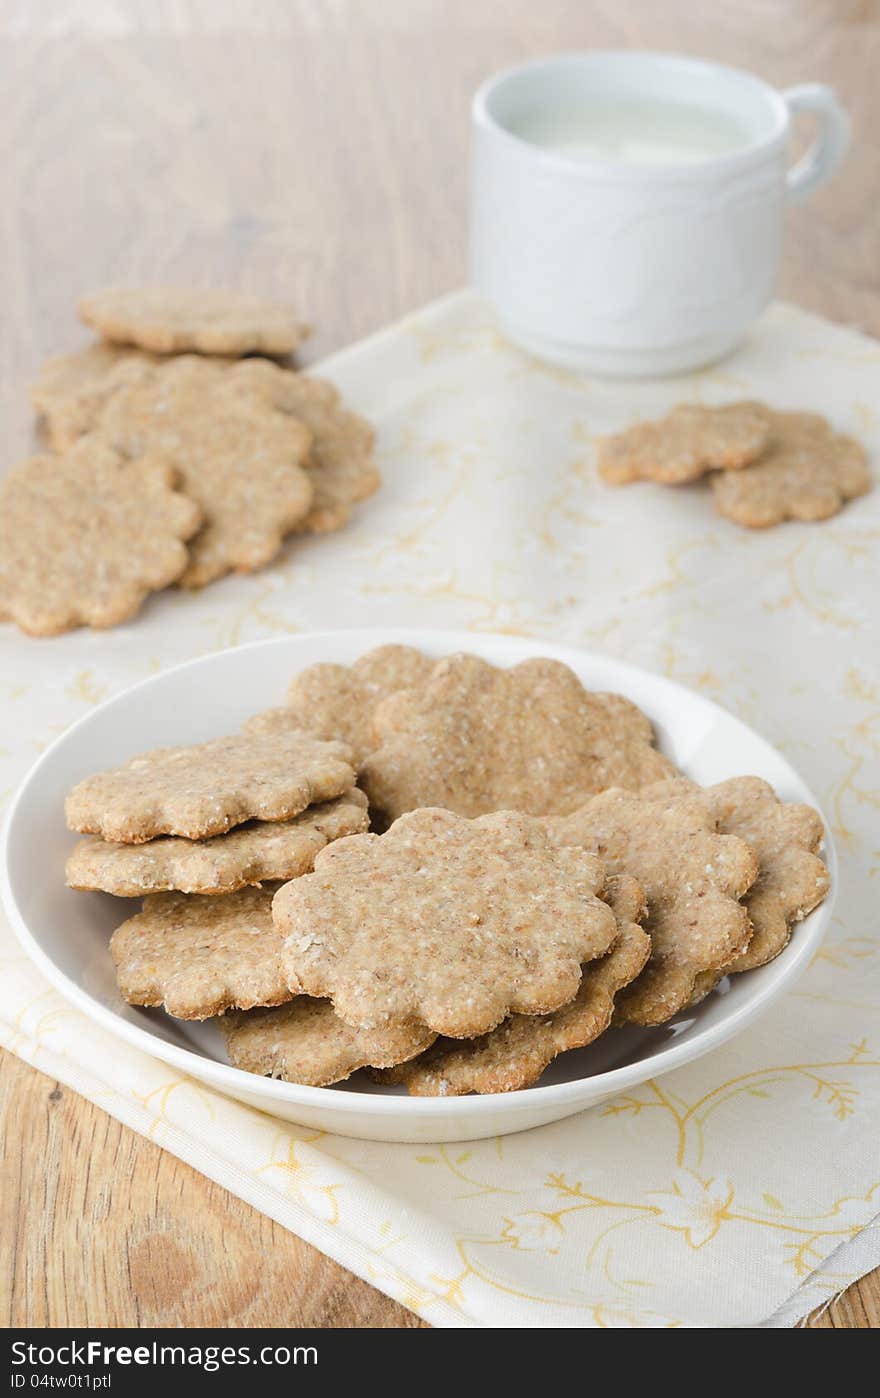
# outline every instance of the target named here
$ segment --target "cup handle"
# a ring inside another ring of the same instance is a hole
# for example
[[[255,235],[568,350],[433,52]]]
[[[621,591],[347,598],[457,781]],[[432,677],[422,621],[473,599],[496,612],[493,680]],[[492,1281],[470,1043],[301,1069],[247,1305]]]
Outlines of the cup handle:
[[[803,157],[787,172],[786,184],[788,202],[801,202],[815,189],[827,181],[841,163],[849,145],[851,126],[849,118],[832,89],[824,84],[808,83],[785,89],[782,96],[792,114],[801,111],[814,114],[818,122],[818,132],[815,140]]]

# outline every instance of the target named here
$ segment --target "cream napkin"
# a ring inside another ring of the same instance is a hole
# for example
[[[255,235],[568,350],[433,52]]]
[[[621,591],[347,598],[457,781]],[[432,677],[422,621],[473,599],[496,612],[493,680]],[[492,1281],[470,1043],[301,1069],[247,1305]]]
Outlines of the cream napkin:
[[[503,343],[479,300],[461,292],[327,362],[326,371],[378,425],[385,488],[341,534],[294,543],[279,566],[255,577],[230,579],[198,595],[166,594],[134,624],[110,633],[34,641],[0,627],[0,797],[4,802],[41,748],[88,708],[151,672],[197,654],[279,632],[357,625],[457,626],[514,632],[604,651],[673,677],[725,704],[783,750],[824,802],[841,854],[841,886],[832,936],[794,991],[743,1036],[694,1064],[580,1117],[505,1139],[441,1147],[366,1143],[299,1130],[221,1097],[95,1028],[51,990],[0,925],[0,1042],[179,1156],[434,1323],[455,1326],[788,1326],[880,1260],[880,1171],[876,1127],[880,1101],[880,949],[876,927],[876,834],[880,795],[880,648],[870,628],[880,582],[880,494],[869,495],[829,523],[749,534],[715,517],[707,491],[603,487],[592,469],[592,438],[686,397],[718,402],[746,396],[824,412],[880,454],[877,402],[880,344],[787,306],[774,305],[735,358],[684,381],[624,385],[590,381],[531,361]]]

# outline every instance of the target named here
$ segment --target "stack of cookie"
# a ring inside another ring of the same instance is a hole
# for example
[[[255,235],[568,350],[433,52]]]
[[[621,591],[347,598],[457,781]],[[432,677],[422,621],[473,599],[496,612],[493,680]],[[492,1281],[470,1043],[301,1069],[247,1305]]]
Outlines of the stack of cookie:
[[[665,1023],[709,994],[723,977],[765,964],[785,947],[793,925],[828,893],[820,817],[808,807],[783,803],[759,777],[737,777],[705,790],[681,774],[657,748],[647,716],[620,695],[589,692],[564,664],[536,658],[504,671],[465,653],[435,661],[408,647],[390,646],[369,653],[351,666],[316,664],[293,679],[287,703],[254,716],[238,736],[190,748],[162,749],[80,783],[66,803],[69,826],[91,836],[71,854],[66,875],[71,886],[145,898],[142,911],[121,924],[110,943],[124,999],[187,1019],[218,1015],[234,1066],[319,1087],[343,1080],[361,1067],[418,1095],[508,1091],[533,1084],[558,1053],[586,1046],[616,1021],[649,1026]]]
[[[731,520],[749,528],[765,528],[787,520],[816,521],[836,515],[847,501],[866,493],[872,485],[864,449],[853,438],[835,433],[825,418],[812,413],[775,411],[760,403],[748,401],[717,407],[689,404],[679,405],[662,419],[637,423],[621,433],[599,439],[598,470],[605,481],[617,485],[641,480],[680,486],[709,476],[717,511]]]
[[[373,431],[367,422],[344,408],[334,387],[274,361],[293,352],[306,332],[286,309],[234,293],[144,289],[110,291],[83,299],[79,314],[104,337],[98,345],[48,361],[32,393],[52,452],[28,460],[12,472],[0,488],[0,615],[34,635],[56,634],[79,625],[108,627],[134,616],[149,593],[170,584],[196,589],[233,571],[253,571],[271,562],[290,533],[320,533],[343,527],[356,503],[376,491],[381,480],[372,458]]]

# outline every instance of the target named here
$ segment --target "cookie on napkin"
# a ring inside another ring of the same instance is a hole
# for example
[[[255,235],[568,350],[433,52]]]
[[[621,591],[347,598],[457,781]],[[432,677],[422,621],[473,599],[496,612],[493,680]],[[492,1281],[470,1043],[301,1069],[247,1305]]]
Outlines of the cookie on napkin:
[[[66,883],[72,888],[105,892],[129,898],[165,891],[205,894],[231,893],[244,886],[291,879],[310,870],[318,851],[333,840],[368,829],[367,801],[364,794],[355,788],[330,801],[312,805],[289,821],[251,822],[204,841],[162,836],[137,845],[110,843],[92,836],[78,844],[66,863]]]
[[[311,444],[311,434],[301,422],[277,410],[264,391],[227,393],[222,369],[191,354],[154,365],[126,362],[112,372],[113,386],[96,418],[96,427],[121,453],[135,458],[148,451],[161,452],[179,472],[183,490],[201,506],[205,524],[190,546],[190,563],[179,580],[183,587],[197,588],[232,571],[254,571],[271,561],[278,553],[285,537],[305,519],[313,502],[313,488],[303,466]]]
[[[229,895],[209,897],[172,893],[153,894],[144,900],[143,910],[116,928],[110,943],[120,993],[128,1003],[149,1007],[162,1007],[175,1018],[203,1020],[233,1008],[279,1005],[290,998],[280,960],[281,940],[271,918],[273,888],[248,888]]]
[[[374,431],[370,422],[343,407],[338,391],[329,382],[284,369],[268,360],[251,359],[235,365],[228,378],[231,390],[237,391],[239,385],[265,388],[276,408],[302,422],[312,434],[312,445],[303,465],[313,486],[314,498],[309,512],[297,528],[302,532],[321,533],[340,529],[350,520],[353,506],[375,493],[382,481],[373,459]]]
[[[518,810],[536,815],[568,813],[577,809],[593,794],[611,785],[636,788],[675,773],[674,765],[656,749],[651,723],[638,708],[620,695],[589,692],[567,666],[551,659],[529,659],[509,669],[500,669],[474,655],[458,654],[437,662],[425,682],[390,696],[375,710],[376,747],[362,764],[362,782],[372,805],[388,819],[423,806],[441,806],[470,817],[496,810]]]
[[[637,423],[623,432],[600,439],[598,451],[598,471],[606,482],[617,485],[644,479],[669,485],[694,481],[713,469],[737,470],[758,458],[766,446],[770,436],[770,413],[761,403],[740,402],[717,407],[694,404],[680,404],[661,419]]]
[[[139,288],[111,288],[82,297],[78,307],[81,319],[107,340],[166,355],[192,351],[205,355],[237,356],[255,353],[284,357],[296,349],[308,332],[289,308],[263,299],[233,291],[168,287],[143,287]]]
[[[595,896],[605,882],[601,862],[579,849],[553,849],[538,821],[507,811],[469,821],[443,810],[427,809],[402,817],[383,835],[358,835],[334,842],[317,856],[314,871],[283,886],[275,897],[274,918],[284,941],[283,961],[291,990],[333,1000],[337,1013],[351,1025],[365,1029],[418,1024],[452,1037],[468,1037],[494,1028],[511,1010],[535,1015],[557,1009],[577,995],[582,964],[606,953],[618,932],[613,911]]]
[[[54,451],[65,452],[80,437],[93,428],[97,414],[114,386],[113,372],[121,363],[156,363],[156,357],[141,351],[104,343],[97,343],[82,350],[50,358],[42,366],[39,378],[31,390],[32,403],[44,420],[48,443]]]
[[[197,745],[155,749],[135,757],[121,767],[86,778],[71,790],[64,807],[69,828],[116,843],[141,844],[163,834],[195,840],[217,835],[248,820],[288,821],[313,803],[334,799],[355,785],[350,750],[341,743],[324,741],[294,730],[288,733],[239,735],[211,740]]]
[[[748,528],[763,528],[788,520],[812,521],[826,519],[838,513],[847,501],[869,492],[872,483],[864,448],[854,438],[834,432],[826,419],[810,412],[770,412],[770,441],[758,459],[741,471],[718,473],[711,481],[717,510],[729,519]]]
[[[84,624],[98,629],[116,625],[135,615],[148,595],[176,581],[188,565],[186,542],[200,529],[201,511],[196,503],[176,489],[177,476],[170,462],[154,454],[131,463],[98,437],[88,435],[63,455],[36,455],[12,471],[0,484],[0,619],[10,619],[31,635],[54,635]]]

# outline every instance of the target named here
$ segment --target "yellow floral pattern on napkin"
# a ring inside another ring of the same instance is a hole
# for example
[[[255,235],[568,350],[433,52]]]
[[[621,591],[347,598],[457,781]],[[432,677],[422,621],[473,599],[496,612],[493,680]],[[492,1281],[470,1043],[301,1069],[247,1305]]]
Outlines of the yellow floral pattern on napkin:
[[[826,524],[747,533],[714,516],[708,491],[603,487],[593,468],[594,436],[688,398],[719,402],[742,396],[822,411],[880,455],[877,397],[880,345],[787,306],[773,306],[740,352],[720,367],[675,382],[622,384],[589,381],[528,359],[504,343],[477,298],[463,292],[338,356],[326,367],[355,405],[377,421],[385,488],[342,534],[294,542],[278,566],[252,578],[231,578],[195,597],[170,591],[130,627],[40,642],[0,629],[0,803],[5,803],[32,760],[70,722],[123,687],[184,658],[269,635],[343,625],[459,626],[527,635],[603,651],[673,677],[724,704],[776,744],[816,790],[834,825],[843,867],[833,932],[806,975],[777,1009],[713,1055],[580,1116],[518,1136],[454,1146],[390,1146],[301,1131],[229,1100],[109,1037],[51,991],[0,925],[0,1042],[193,1164],[437,1325],[633,1327],[755,1325],[781,1310],[790,1323],[880,1258],[866,1230],[880,1214],[880,1158],[875,1145],[880,1096],[880,943],[873,914],[880,871],[880,649],[873,626],[880,579],[880,507],[871,495]]]

